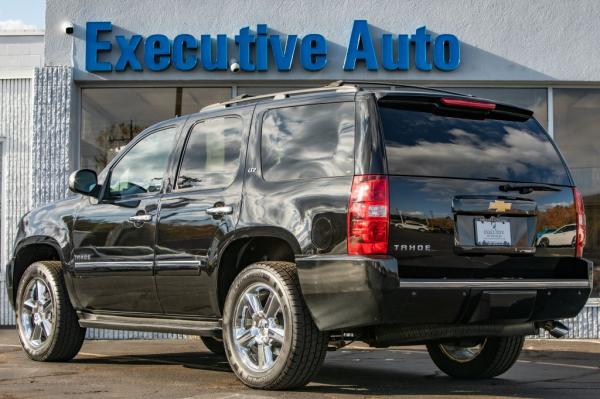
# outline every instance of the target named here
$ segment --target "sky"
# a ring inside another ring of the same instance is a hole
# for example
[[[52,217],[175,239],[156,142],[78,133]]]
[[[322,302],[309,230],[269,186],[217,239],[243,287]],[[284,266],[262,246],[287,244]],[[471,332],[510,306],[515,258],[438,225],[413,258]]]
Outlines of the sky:
[[[0,0],[0,30],[11,30],[34,29],[44,29],[45,21],[45,0]]]

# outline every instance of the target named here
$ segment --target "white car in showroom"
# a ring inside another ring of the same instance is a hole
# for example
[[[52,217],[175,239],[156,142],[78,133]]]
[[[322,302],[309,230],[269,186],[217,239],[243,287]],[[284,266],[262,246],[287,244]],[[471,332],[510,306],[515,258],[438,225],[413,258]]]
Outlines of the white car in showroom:
[[[576,238],[576,224],[570,224],[562,226],[554,231],[544,234],[539,238],[537,242],[537,246],[543,247],[570,246],[574,246]]]

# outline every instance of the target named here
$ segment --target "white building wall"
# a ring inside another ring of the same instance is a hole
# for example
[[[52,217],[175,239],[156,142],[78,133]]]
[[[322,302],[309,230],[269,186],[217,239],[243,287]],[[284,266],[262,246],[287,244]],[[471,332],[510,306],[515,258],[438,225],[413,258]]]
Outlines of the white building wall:
[[[34,68],[42,65],[44,50],[44,40],[43,31],[0,31],[0,78],[31,77]]]
[[[17,224],[23,214],[31,208],[32,146],[32,101],[33,97],[32,80],[34,68],[42,66],[43,61],[44,37],[42,31],[24,31],[12,32],[2,31],[0,35],[0,140],[2,144],[2,164],[0,226],[0,325],[14,324],[14,316],[6,295],[5,279],[5,266],[12,249]]]
[[[46,10],[46,41],[45,55],[47,65],[73,65],[75,80],[119,79],[124,80],[218,80],[361,79],[397,79],[417,81],[445,80],[475,82],[489,81],[582,82],[600,81],[600,23],[600,2],[595,0],[561,1],[537,0],[379,0],[375,1],[353,0],[283,0],[279,1],[207,0],[147,0],[143,2],[119,0],[48,0]],[[95,75],[85,73],[85,26],[87,21],[112,21],[113,35],[122,34],[129,38],[133,34],[147,35],[161,33],[171,38],[183,32],[195,35],[225,33],[230,37],[230,49],[234,49],[232,39],[245,25],[255,30],[258,23],[267,23],[271,29],[283,35],[317,33],[324,35],[329,42],[328,66],[320,72],[305,72],[297,63],[290,72],[247,73],[207,72],[201,69],[180,73],[172,68],[161,73],[143,72],[104,73]],[[424,25],[434,34],[452,33],[461,41],[462,65],[454,72],[422,71],[371,72],[362,67],[352,72],[344,72],[342,67],[352,25],[354,19],[368,19],[372,33],[413,34],[415,29]],[[74,35],[66,35],[61,25],[67,20],[74,24]]]
[[[4,278],[7,255],[10,253],[15,236],[17,224],[23,214],[30,208],[31,200],[31,79],[0,79],[0,138],[3,147],[2,162],[2,194],[1,225],[2,231],[0,235],[2,252],[2,262],[0,268],[0,324],[13,324],[14,316],[7,301]]]

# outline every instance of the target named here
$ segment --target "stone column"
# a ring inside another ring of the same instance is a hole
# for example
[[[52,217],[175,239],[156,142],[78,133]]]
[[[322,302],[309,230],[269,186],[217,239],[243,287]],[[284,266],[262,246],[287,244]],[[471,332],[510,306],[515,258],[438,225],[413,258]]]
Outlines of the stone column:
[[[32,165],[32,206],[37,207],[65,197],[68,191],[68,177],[71,169],[70,164],[71,131],[71,96],[73,85],[72,68],[65,66],[49,66],[41,68],[36,68],[34,78],[33,107]]]

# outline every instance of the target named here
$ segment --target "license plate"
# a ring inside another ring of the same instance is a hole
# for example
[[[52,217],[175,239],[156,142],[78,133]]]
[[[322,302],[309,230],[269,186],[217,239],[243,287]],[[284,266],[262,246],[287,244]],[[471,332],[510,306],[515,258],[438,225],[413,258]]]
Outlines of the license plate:
[[[488,220],[475,220],[476,244],[480,246],[511,246],[511,241],[510,222],[503,220],[490,221]]]

